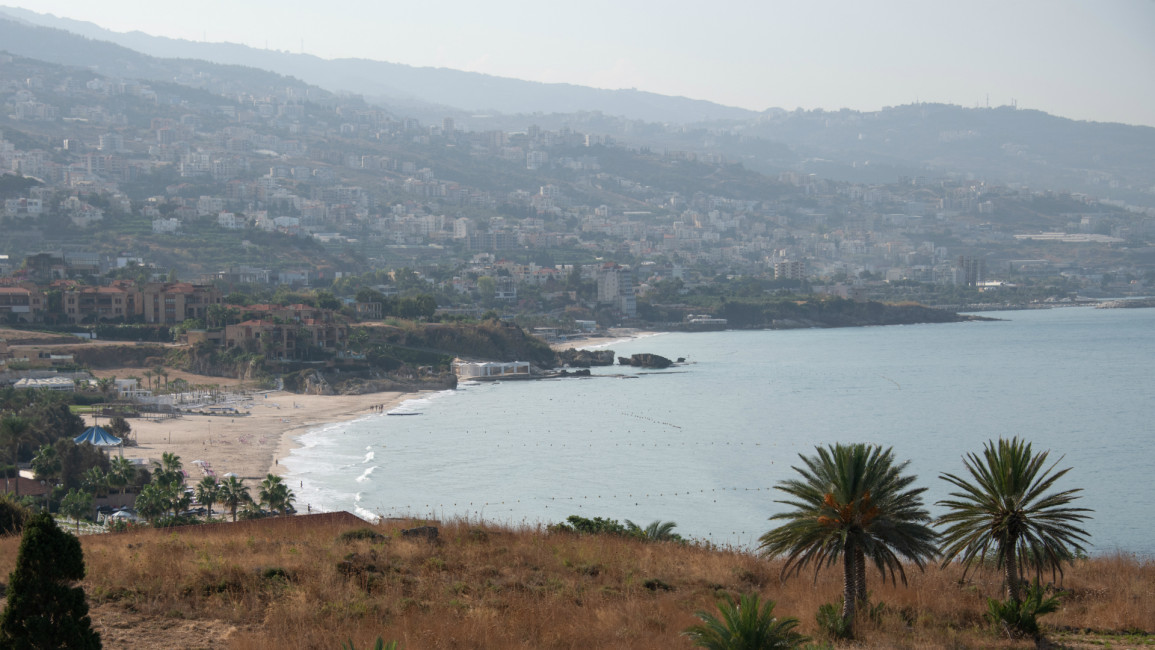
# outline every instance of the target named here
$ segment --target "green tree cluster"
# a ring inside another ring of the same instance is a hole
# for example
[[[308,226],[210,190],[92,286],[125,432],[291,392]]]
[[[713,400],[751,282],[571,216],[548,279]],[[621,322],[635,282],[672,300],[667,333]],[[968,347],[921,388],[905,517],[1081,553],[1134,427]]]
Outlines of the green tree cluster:
[[[59,529],[50,514],[41,513],[32,517],[25,526],[14,569],[9,578],[6,608],[0,618],[0,647],[24,650],[47,648],[94,649],[101,647],[100,635],[93,630],[83,589],[73,584],[85,577],[85,570],[82,549],[77,538]]]

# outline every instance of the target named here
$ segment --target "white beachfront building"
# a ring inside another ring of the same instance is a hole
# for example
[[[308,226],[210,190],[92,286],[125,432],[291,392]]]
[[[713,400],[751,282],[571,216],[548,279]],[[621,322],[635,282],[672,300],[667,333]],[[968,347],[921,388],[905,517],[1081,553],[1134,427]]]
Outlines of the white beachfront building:
[[[479,379],[490,379],[506,377],[528,377],[530,373],[530,363],[518,361],[510,362],[471,362],[456,360],[453,365],[456,375],[460,380]]]

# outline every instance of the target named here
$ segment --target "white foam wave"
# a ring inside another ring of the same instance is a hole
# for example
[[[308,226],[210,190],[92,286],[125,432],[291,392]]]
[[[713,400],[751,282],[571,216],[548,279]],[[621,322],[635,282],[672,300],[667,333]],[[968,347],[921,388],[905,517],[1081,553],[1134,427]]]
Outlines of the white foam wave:
[[[375,524],[379,522],[381,518],[380,516],[366,509],[359,507],[354,507],[353,514],[371,523]]]
[[[639,334],[592,345],[584,346],[577,348],[580,349],[597,350],[610,348],[638,341],[642,339],[668,334],[665,332],[648,332]]]
[[[363,483],[369,481],[372,474],[377,468],[377,466],[373,466],[366,469],[356,480],[356,482]]]
[[[375,456],[375,452],[370,451],[364,456],[363,464],[366,464],[374,460]]]
[[[426,393],[416,397],[402,401],[398,406],[390,410],[389,413],[409,413],[421,411],[435,400],[451,396],[458,393],[454,390],[445,390],[431,393]]]

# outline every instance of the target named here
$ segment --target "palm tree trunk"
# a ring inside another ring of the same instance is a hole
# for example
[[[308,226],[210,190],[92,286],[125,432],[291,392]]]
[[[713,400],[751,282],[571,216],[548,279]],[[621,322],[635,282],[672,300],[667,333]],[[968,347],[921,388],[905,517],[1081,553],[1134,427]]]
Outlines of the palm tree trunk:
[[[844,574],[844,593],[842,615],[849,636],[853,636],[853,629],[856,612],[856,597],[855,578],[857,569],[856,548],[848,548],[843,551]]]
[[[856,582],[856,598],[860,604],[865,603],[867,599],[865,555],[863,549],[859,548],[855,550],[856,572],[855,578]]]
[[[15,475],[14,496],[18,500],[20,495],[19,490],[19,482],[20,478],[18,457],[19,441],[17,444],[13,446],[12,458]]]
[[[1013,547],[1010,553],[1008,552],[1005,567],[1005,577],[1007,589],[1007,595],[1010,600],[1019,601],[1019,580],[1017,562],[1017,555]]]

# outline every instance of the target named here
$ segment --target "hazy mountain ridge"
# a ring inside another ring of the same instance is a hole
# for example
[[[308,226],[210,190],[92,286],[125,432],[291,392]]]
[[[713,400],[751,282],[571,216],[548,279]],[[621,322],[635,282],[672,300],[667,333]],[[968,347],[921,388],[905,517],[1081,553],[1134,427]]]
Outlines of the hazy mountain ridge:
[[[23,21],[8,19],[0,10],[0,50],[39,61],[87,69],[105,76],[148,81],[172,82],[183,77],[182,85],[201,87],[221,95],[230,93],[280,91],[289,86],[314,102],[323,102],[331,97],[331,93],[293,78],[257,68],[232,64],[220,64],[197,60],[165,59],[150,56],[116,44],[80,36],[61,29],[35,26]]]
[[[181,69],[206,65],[215,77],[252,75],[261,80],[250,92],[275,83],[299,83],[312,99],[325,93],[298,81],[314,82],[330,91],[347,89],[389,106],[392,111],[435,122],[449,115],[467,130],[513,130],[533,123],[545,128],[576,127],[588,133],[604,133],[632,146],[715,154],[763,173],[802,172],[844,182],[887,183],[902,177],[954,177],[1023,184],[1031,188],[1079,192],[1136,205],[1155,207],[1155,128],[1071,120],[1039,111],[926,104],[889,107],[875,112],[772,109],[759,113],[699,101],[628,90],[607,91],[564,84],[542,84],[445,69],[422,68],[357,59],[327,61],[314,56],[258,49],[242,45],[200,43],[155,37],[138,32],[119,34],[88,23],[46,16],[24,10],[0,9],[25,23],[0,20],[0,39],[6,49],[26,56],[73,65],[93,65],[104,73],[172,80]],[[154,58],[91,38],[107,38],[155,54],[227,61],[230,66]],[[84,39],[60,30],[29,26],[33,21],[84,34]],[[292,75],[259,77],[258,68]],[[216,92],[232,88],[226,84],[218,84]]]
[[[605,90],[569,84],[535,82],[443,68],[418,67],[394,63],[353,58],[328,60],[312,55],[262,49],[227,43],[203,43],[148,35],[141,32],[119,33],[104,29],[94,24],[0,6],[0,13],[7,13],[33,24],[62,29],[91,38],[107,41],[156,57],[201,59],[214,62],[251,66],[293,76],[335,92],[350,92],[390,102],[416,100],[428,104],[454,107],[468,112],[545,113],[593,110],[649,121],[680,123],[722,119],[747,119],[759,113],[705,101],[634,90]]]

